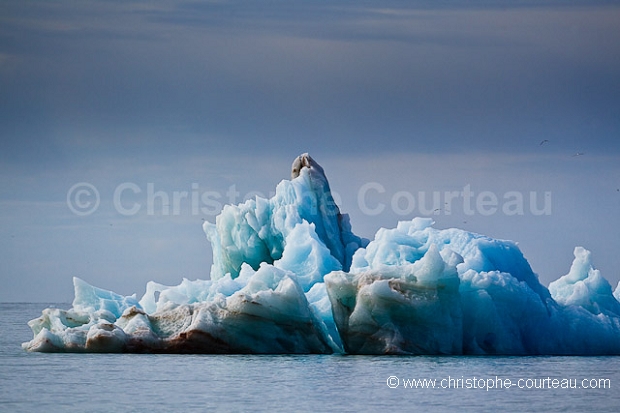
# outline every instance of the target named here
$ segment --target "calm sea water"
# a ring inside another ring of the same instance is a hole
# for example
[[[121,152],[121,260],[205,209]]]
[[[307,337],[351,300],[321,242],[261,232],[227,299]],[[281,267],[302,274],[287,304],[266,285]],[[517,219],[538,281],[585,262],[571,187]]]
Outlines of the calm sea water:
[[[20,344],[33,338],[26,321],[38,316],[49,304],[0,304],[0,411],[93,412],[224,411],[384,411],[443,411],[456,409],[470,411],[618,411],[620,404],[620,357],[424,357],[316,355],[300,356],[192,355],[44,354],[24,352]],[[559,387],[563,380],[574,388],[553,388],[555,378]],[[425,383],[414,380],[427,379],[426,385],[434,388],[420,388]],[[495,388],[484,389],[487,383]],[[66,309],[70,305],[56,305]]]

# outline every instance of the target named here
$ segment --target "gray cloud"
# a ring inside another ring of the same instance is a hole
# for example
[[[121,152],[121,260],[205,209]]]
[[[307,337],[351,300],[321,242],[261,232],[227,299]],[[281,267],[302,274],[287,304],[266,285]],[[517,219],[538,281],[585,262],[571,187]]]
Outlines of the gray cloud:
[[[371,4],[349,8],[347,4],[320,3],[309,5],[252,2],[176,3],[159,2],[150,7],[142,3],[61,7],[63,3],[41,7],[39,13],[24,12],[4,27],[2,53],[21,61],[20,67],[4,73],[3,89],[7,91],[0,103],[7,118],[4,135],[11,135],[16,142],[44,135],[58,142],[73,134],[106,136],[105,141],[128,143],[131,152],[135,136],[149,135],[154,145],[168,151],[167,136],[205,135],[228,136],[231,142],[245,142],[253,151],[298,144],[292,137],[350,149],[361,139],[375,150],[435,150],[427,141],[439,142],[443,150],[501,149],[532,135],[577,142],[584,139],[606,141],[617,126],[618,92],[618,62],[612,58],[620,39],[611,18],[595,20],[609,11],[597,9],[530,11],[531,2],[519,3],[517,9],[491,8],[487,2],[460,8],[442,6],[411,9],[373,9]]]

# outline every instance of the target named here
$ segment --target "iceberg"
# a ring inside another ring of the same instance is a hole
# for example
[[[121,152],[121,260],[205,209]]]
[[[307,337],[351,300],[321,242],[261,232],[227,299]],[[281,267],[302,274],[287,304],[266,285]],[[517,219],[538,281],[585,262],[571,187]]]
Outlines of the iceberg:
[[[458,229],[437,230],[430,219],[416,218],[409,222],[400,222],[395,229],[381,229],[367,247],[359,249],[355,254],[350,272],[337,271],[324,276],[327,289],[333,308],[334,318],[346,352],[357,354],[489,354],[497,355],[584,354],[620,354],[620,303],[613,297],[610,285],[590,263],[590,253],[581,247],[575,248],[575,260],[569,274],[552,283],[549,290],[542,285],[515,243],[498,240]]]
[[[516,244],[459,229],[436,229],[431,219],[420,218],[399,222],[394,229],[381,228],[371,241],[353,234],[349,218],[335,203],[323,168],[306,153],[294,159],[290,180],[281,180],[272,199],[256,197],[238,205],[226,205],[213,223],[205,222],[203,228],[214,252],[210,280],[183,280],[178,286],[167,286],[151,281],[140,299],[97,288],[78,278],[74,278],[75,297],[71,309],[45,308],[40,317],[29,322],[34,338],[21,346],[29,352],[145,352],[149,353],[356,354],[595,355],[620,354],[620,284],[616,291],[592,264],[590,251],[577,246],[569,273],[544,287]]]

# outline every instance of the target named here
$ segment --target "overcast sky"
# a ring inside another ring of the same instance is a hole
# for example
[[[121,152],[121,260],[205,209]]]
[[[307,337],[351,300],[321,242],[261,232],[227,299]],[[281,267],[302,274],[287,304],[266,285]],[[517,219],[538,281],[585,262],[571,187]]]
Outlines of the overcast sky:
[[[212,252],[201,228],[202,220],[213,221],[222,204],[259,193],[268,195],[281,179],[289,178],[292,160],[307,151],[323,166],[344,211],[350,214],[355,233],[371,239],[377,229],[420,215],[433,217],[438,228],[457,227],[517,242],[545,285],[569,271],[574,246],[580,245],[592,251],[594,263],[615,288],[620,278],[620,47],[620,3],[609,1],[276,1],[43,1],[3,0],[0,11],[0,301],[72,301],[72,276],[119,293],[142,295],[148,279],[173,286],[185,278],[208,278]]]

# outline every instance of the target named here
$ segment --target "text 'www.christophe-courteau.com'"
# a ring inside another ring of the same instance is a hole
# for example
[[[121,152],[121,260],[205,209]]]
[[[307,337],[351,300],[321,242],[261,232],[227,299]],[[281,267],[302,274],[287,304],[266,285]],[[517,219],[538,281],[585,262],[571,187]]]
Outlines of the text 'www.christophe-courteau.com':
[[[416,378],[408,377],[406,378],[393,375],[387,378],[386,383],[389,388],[419,389],[424,390],[431,389],[465,389],[484,390],[489,391],[494,390],[517,389],[611,389],[611,380],[607,378],[553,378],[549,377],[539,378],[507,378],[495,376],[495,377],[482,378],[473,376],[469,377],[463,376],[458,377],[430,378]]]

